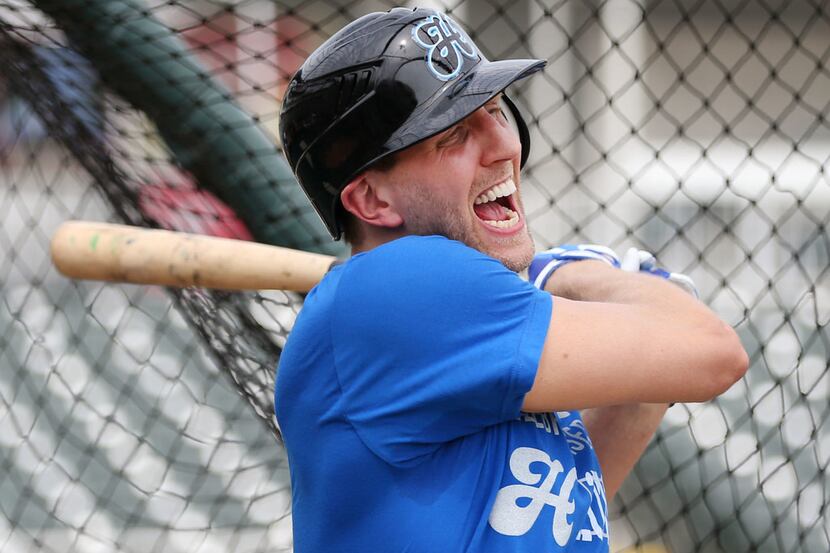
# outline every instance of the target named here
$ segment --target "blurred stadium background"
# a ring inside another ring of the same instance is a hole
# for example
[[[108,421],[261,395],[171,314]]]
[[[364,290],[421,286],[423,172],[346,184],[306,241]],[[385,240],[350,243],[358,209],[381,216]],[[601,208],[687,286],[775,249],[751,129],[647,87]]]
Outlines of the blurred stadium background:
[[[307,54],[330,34],[361,14],[393,6],[378,0],[172,0],[0,0],[0,399],[0,551],[287,551],[291,549],[288,472],[272,413],[273,368],[302,298],[281,291],[238,294],[66,281],[49,266],[48,239],[66,219],[107,220],[281,243],[332,252],[332,246],[281,168],[275,139],[282,88]],[[826,223],[830,212],[830,5],[820,0],[640,0],[572,1],[435,0],[417,3],[451,12],[491,58],[533,56],[550,62],[544,74],[521,84],[513,92],[531,127],[533,149],[524,177],[524,197],[537,247],[574,241],[649,248],[665,266],[692,275],[704,300],[738,330],[752,359],[748,375],[714,403],[673,406],[649,449],[611,507],[613,551],[825,553],[830,550],[830,422],[829,338],[830,248]],[[285,228],[288,219],[302,221],[301,229]]]

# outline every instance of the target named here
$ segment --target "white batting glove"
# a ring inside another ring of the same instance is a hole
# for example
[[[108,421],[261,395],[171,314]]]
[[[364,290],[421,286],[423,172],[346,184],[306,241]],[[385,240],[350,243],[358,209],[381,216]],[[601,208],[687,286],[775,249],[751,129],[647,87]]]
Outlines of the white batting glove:
[[[689,276],[679,273],[671,272],[657,266],[655,257],[649,252],[635,248],[630,248],[623,257],[620,263],[620,268],[625,271],[630,272],[643,272],[663,278],[675,284],[697,299],[699,299],[699,293],[694,282]]]

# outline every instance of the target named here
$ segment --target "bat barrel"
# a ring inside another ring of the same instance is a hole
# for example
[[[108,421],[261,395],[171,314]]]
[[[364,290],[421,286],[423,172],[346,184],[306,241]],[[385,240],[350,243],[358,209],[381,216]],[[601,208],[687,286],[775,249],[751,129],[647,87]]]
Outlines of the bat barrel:
[[[61,273],[71,278],[180,287],[191,286],[232,290],[278,289],[300,291],[308,291],[319,282],[334,261],[335,257],[245,241],[113,224],[76,221],[63,223],[52,238],[51,251],[53,262]]]

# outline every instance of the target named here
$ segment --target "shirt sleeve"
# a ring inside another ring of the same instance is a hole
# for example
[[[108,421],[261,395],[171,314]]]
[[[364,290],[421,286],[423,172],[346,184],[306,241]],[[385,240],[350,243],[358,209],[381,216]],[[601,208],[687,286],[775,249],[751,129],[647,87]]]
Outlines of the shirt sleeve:
[[[437,449],[441,444],[517,417],[525,395],[532,387],[549,323],[552,306],[552,296],[533,287],[498,261],[460,243],[441,237],[406,237],[354,258],[346,265],[338,287],[331,323],[335,369],[342,395],[339,406],[364,443],[376,454],[393,465],[411,465]]]

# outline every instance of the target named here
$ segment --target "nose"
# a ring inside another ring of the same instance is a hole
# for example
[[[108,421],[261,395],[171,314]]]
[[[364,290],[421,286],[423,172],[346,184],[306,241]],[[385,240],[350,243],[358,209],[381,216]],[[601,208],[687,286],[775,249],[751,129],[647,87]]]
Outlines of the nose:
[[[489,166],[496,163],[521,159],[521,142],[516,131],[502,112],[497,111],[491,113],[485,106],[474,112],[475,125],[481,136],[480,142],[482,147],[481,160],[482,166]]]

